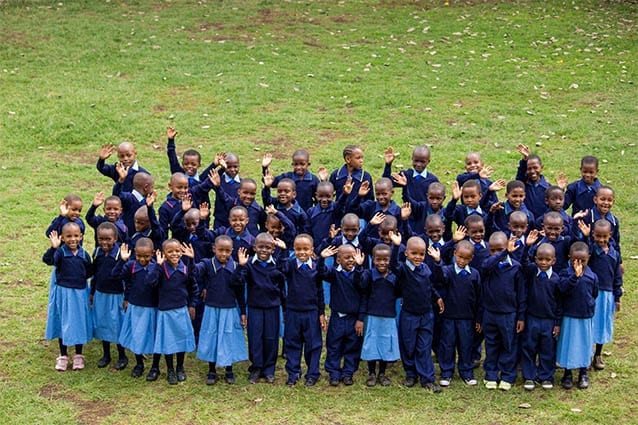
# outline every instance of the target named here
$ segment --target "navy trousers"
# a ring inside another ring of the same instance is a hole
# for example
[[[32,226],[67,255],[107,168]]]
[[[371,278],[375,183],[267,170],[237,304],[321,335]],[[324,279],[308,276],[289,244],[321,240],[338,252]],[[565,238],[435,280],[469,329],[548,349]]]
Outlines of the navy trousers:
[[[286,362],[285,369],[291,379],[298,380],[301,375],[301,364],[302,350],[307,368],[306,379],[312,379],[317,380],[320,376],[320,360],[322,345],[322,337],[318,311],[302,311],[286,310],[286,321],[284,331],[284,349],[286,356]]]
[[[441,322],[441,336],[438,355],[438,359],[442,378],[451,378],[453,375],[458,352],[458,367],[459,375],[464,379],[469,379],[473,378],[473,365],[472,354],[475,325],[475,320],[451,319],[447,319],[443,318]]]
[[[399,346],[404,369],[408,378],[420,378],[422,383],[434,382],[435,378],[434,366],[431,354],[432,346],[433,326],[434,320],[433,313],[429,312],[422,315],[415,315],[408,312],[403,309],[400,316],[398,333],[399,335]]]
[[[357,315],[353,314],[349,314],[341,318],[337,312],[332,312],[327,332],[326,341],[326,357],[324,366],[326,371],[329,375],[330,379],[340,379],[344,377],[352,377],[355,372],[358,368],[359,359],[361,354],[362,342],[362,337],[356,335],[355,326]]]
[[[498,381],[500,371],[500,379],[511,384],[515,382],[517,374],[516,365],[517,354],[516,343],[516,313],[495,313],[485,310],[483,318],[483,332],[485,336],[485,348],[486,356],[483,366],[486,374],[485,379],[488,381]]]
[[[264,376],[274,375],[278,350],[280,311],[279,307],[265,308],[249,307],[247,310],[247,317],[248,323],[247,328],[249,352],[249,358],[251,362],[250,372],[258,372]]]
[[[526,321],[522,341],[522,369],[524,380],[553,381],[553,377],[555,372],[555,357],[556,353],[555,346],[556,341],[553,335],[553,330],[555,323],[555,319],[544,319],[538,318],[528,315]]]

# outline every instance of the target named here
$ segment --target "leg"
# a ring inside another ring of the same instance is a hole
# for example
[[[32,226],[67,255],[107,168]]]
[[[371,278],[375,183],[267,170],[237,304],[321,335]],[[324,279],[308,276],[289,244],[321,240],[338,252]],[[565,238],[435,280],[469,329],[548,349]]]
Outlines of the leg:
[[[301,373],[301,359],[303,343],[301,316],[301,313],[293,311],[288,311],[284,331],[284,347],[286,354],[286,360],[285,369],[288,375],[288,385],[294,385],[300,377]]]
[[[343,364],[342,377],[352,378],[358,367],[358,364],[361,353],[362,342],[362,338],[356,334],[355,329],[356,317],[348,318],[345,324],[343,343]]]
[[[528,316],[522,336],[522,360],[521,360],[523,379],[535,381],[538,377],[536,362],[536,358],[538,343],[541,336],[538,332],[537,326],[537,320],[532,317]]]
[[[103,368],[107,366],[111,362],[110,349],[110,342],[106,341],[102,341],[103,355],[101,359],[99,360],[97,364],[98,368]]]
[[[459,375],[466,381],[473,380],[474,378],[472,355],[472,347],[473,337],[475,330],[475,325],[474,320],[457,320],[455,324],[456,328],[456,344],[458,352],[458,367]]]
[[[516,332],[516,313],[502,315],[500,322],[501,351],[498,356],[498,368],[501,374],[501,380],[511,384],[515,382],[517,375],[516,358],[517,360],[518,335]]]
[[[435,380],[435,374],[433,362],[431,355],[432,351],[433,326],[434,322],[433,314],[431,311],[430,313],[423,315],[418,318],[418,325],[416,331],[415,358],[415,367],[422,384],[433,383]]]
[[[322,338],[318,312],[312,312],[306,315],[306,325],[304,331],[304,339],[305,343],[304,350],[304,355],[307,367],[306,382],[308,385],[318,380],[320,376],[320,361],[322,346]]]
[[[279,307],[269,309],[265,310],[264,323],[263,343],[264,351],[263,355],[264,361],[264,368],[262,372],[268,380],[268,377],[274,377],[277,357],[278,353],[279,337],[279,328],[280,320]]]
[[[264,336],[264,310],[257,308],[248,308],[248,323],[247,330],[248,338],[249,356],[251,364],[250,369],[251,374],[253,373],[260,374],[264,366],[264,348],[263,344]]]
[[[406,379],[413,378],[417,378],[417,373],[415,363],[416,339],[416,321],[412,315],[402,310],[399,321],[399,344],[403,366],[406,374]]]
[[[170,385],[175,385],[179,382],[174,368],[173,358],[173,354],[165,354],[165,360],[167,368],[167,380]]]
[[[330,381],[341,379],[341,365],[343,332],[344,322],[344,318],[339,318],[336,312],[333,312],[329,323],[326,339],[326,357],[324,367],[329,376]]]
[[[485,372],[485,380],[489,382],[496,382],[498,379],[498,370],[497,366],[498,356],[498,351],[501,343],[497,325],[497,319],[494,318],[492,313],[485,311],[484,316],[484,321],[483,332],[485,340],[485,359],[483,365]]]
[[[116,364],[116,370],[123,370],[128,364],[128,358],[127,358],[125,350],[123,346],[119,344],[117,344],[118,358],[118,360]]]
[[[439,342],[438,361],[440,367],[442,380],[448,380],[453,376],[455,360],[455,355],[454,350],[456,343],[456,336],[454,330],[454,320],[444,318],[441,322],[441,337]]]
[[[538,350],[539,354],[539,361],[537,377],[541,381],[548,381],[553,382],[553,378],[555,371],[555,354],[553,332],[554,323],[553,319],[545,319],[543,322],[543,326],[540,334]]]

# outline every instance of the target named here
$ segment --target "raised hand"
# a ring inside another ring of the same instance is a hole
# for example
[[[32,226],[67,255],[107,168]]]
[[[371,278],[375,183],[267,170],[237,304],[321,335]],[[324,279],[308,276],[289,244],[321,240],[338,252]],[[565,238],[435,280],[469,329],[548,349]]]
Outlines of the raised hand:
[[[267,205],[264,209],[267,214],[271,214],[274,215],[277,213],[277,209],[271,204],[272,205]]]
[[[356,264],[360,266],[364,264],[365,258],[365,254],[358,248],[356,248],[354,257]]]
[[[104,197],[104,192],[99,192],[95,194],[92,205],[96,207],[100,206],[104,202],[105,196]]]
[[[507,184],[506,180],[504,179],[499,179],[495,181],[488,187],[488,191],[496,192],[501,190],[505,188]]]
[[[335,228],[337,227],[333,224],[332,223],[329,229],[329,235],[330,239],[332,239],[336,237],[339,233],[342,230],[339,228]]]
[[[582,220],[578,220],[577,223],[579,229],[585,238],[589,237],[591,233],[591,225],[587,224]]]
[[[573,215],[573,219],[575,220],[579,220],[587,216],[589,212],[589,211],[587,208],[586,210],[582,210]]]
[[[404,202],[401,206],[401,219],[403,220],[407,220],[411,215],[411,206],[410,202]]]
[[[122,261],[126,261],[130,258],[131,254],[128,244],[124,243],[126,244],[122,244],[120,248],[120,257]]]
[[[320,254],[322,258],[327,258],[333,256],[338,253],[338,248],[334,246],[331,245],[322,250]]]
[[[190,194],[185,194],[187,195],[184,195],[181,201],[182,201],[182,209],[183,211],[187,211],[191,209],[192,207],[192,200]]]
[[[517,239],[517,237],[513,235],[508,239],[507,244],[507,248],[508,252],[512,253],[512,252],[516,251],[519,247],[520,246],[516,245]]]
[[[400,233],[398,232],[390,231],[389,234],[389,236],[391,240],[394,245],[398,246],[401,244],[402,238]]]
[[[148,208],[152,207],[157,198],[157,193],[154,189],[152,192],[147,195],[146,200],[146,204]]]
[[[272,154],[270,153],[265,153],[262,158],[262,160],[261,164],[262,168],[266,169],[271,165],[272,161]]]
[[[560,172],[557,177],[556,180],[557,186],[559,186],[562,190],[563,188],[564,191],[568,184],[568,181],[566,175],[562,172]]]
[[[369,192],[371,188],[370,187],[370,183],[367,181],[363,181],[360,186],[358,193],[358,196],[361,197],[365,197]]]
[[[209,217],[210,213],[210,208],[208,203],[206,202],[202,202],[199,207],[200,213],[200,219],[203,220],[207,219]]]
[[[399,152],[395,153],[392,147],[387,147],[384,152],[384,159],[386,164],[391,164],[398,155],[399,157]]]
[[[123,183],[127,177],[129,168],[128,167],[124,167],[121,162],[118,162],[115,167],[115,169],[118,175],[118,182]]]
[[[193,246],[192,248],[192,244],[182,243],[182,247],[181,245],[183,255],[192,259],[194,259],[195,256]]]
[[[378,212],[374,214],[374,216],[370,219],[369,224],[370,225],[375,226],[381,224],[384,220],[386,216],[385,214],[381,212]]]
[[[530,231],[525,240],[525,242],[527,246],[531,246],[535,244],[539,239],[540,237],[540,232],[536,229],[534,229]]]
[[[110,143],[106,143],[101,146],[101,148],[99,154],[99,158],[103,160],[105,160],[109,158],[116,148]]]
[[[518,152],[521,154],[524,160],[527,160],[531,152],[529,147],[527,145],[519,144],[518,143],[517,148]]]
[[[162,251],[161,250],[157,250],[156,253],[156,263],[161,266],[165,261],[165,257]]]
[[[283,240],[278,238],[274,238],[273,241],[275,245],[276,246],[283,250],[284,250],[287,248],[286,244]]]
[[[453,240],[454,242],[458,242],[466,238],[467,234],[467,230],[465,226],[462,225],[457,227],[453,234]]]
[[[353,180],[351,176],[349,176],[347,177],[342,190],[345,195],[347,196],[351,194],[354,186]]]
[[[406,186],[407,184],[407,177],[405,177],[404,173],[393,172],[391,175],[393,181],[398,184],[402,186]]]
[[[439,249],[432,246],[429,246],[427,252],[430,257],[432,257],[433,260],[438,263],[439,262],[441,258],[440,251]]]
[[[219,187],[221,183],[221,179],[219,173],[215,170],[210,170],[209,173],[208,177],[210,181],[215,187]]]
[[[461,197],[462,193],[462,189],[461,188],[459,185],[458,181],[455,180],[452,185],[452,191],[453,199],[457,200],[458,201]]]
[[[269,169],[263,177],[263,180],[265,187],[270,188],[274,182],[274,176],[270,173]]]
[[[317,175],[320,181],[327,181],[329,177],[329,173],[327,169],[324,167],[320,167],[317,172]]]
[[[582,260],[578,259],[573,259],[572,264],[575,274],[577,277],[581,277],[583,275],[584,271],[584,266]]]
[[[215,156],[214,160],[214,164],[215,166],[219,166],[222,164],[222,160],[224,162],[224,166],[221,168],[225,168],[225,163],[224,159],[226,154],[225,152],[218,152]]]
[[[490,213],[492,213],[493,214],[502,209],[504,209],[503,204],[504,203],[500,201],[495,203],[490,207]]]
[[[63,199],[60,203],[59,205],[60,215],[64,217],[66,217],[68,214],[68,205],[67,201]]]
[[[244,247],[240,247],[238,250],[237,255],[238,259],[238,263],[240,266],[244,266],[248,263],[249,255],[247,251]]]
[[[177,133],[176,129],[170,126],[167,126],[166,133],[168,139],[173,139],[176,137]]]
[[[54,230],[49,234],[49,238],[51,243],[51,247],[55,249],[59,248],[61,245],[61,239],[58,234],[59,233],[55,230]]]
[[[492,167],[488,166],[484,166],[479,172],[479,177],[486,179],[490,177],[494,170]]]

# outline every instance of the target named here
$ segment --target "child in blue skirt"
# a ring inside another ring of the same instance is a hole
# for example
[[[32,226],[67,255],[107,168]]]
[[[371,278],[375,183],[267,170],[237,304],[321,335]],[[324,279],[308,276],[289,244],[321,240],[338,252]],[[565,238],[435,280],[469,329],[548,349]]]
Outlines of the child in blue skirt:
[[[68,222],[62,226],[60,236],[56,230],[51,231],[49,235],[51,246],[43,256],[43,261],[47,264],[55,267],[55,283],[50,290],[45,338],[50,339],[59,338],[60,355],[56,360],[55,370],[64,371],[68,368],[68,345],[75,345],[76,353],[73,358],[73,370],[79,370],[84,368],[84,357],[82,353],[83,345],[92,339],[92,328],[89,307],[89,296],[87,280],[92,274],[91,257],[80,245],[83,236],[79,225],[73,222]]]
[[[184,368],[184,361],[185,353],[194,351],[195,347],[194,333],[191,321],[195,315],[195,306],[199,291],[194,281],[191,277],[191,260],[195,256],[191,245],[181,244],[176,239],[169,239],[162,244],[162,251],[156,252],[156,263],[150,265],[150,269],[147,279],[147,284],[158,287],[158,308],[156,334],[153,353],[164,354],[167,368],[167,379],[169,384],[173,385],[186,380],[186,374]],[[173,358],[176,353],[177,365],[174,369]],[[186,261],[181,260],[183,256],[187,257]]]
[[[202,297],[205,303],[203,317],[200,330],[197,358],[209,362],[209,369],[206,381],[206,385],[213,385],[217,382],[216,365],[225,367],[225,381],[229,384],[235,384],[235,379],[232,367],[233,363],[247,360],[248,356],[243,332],[243,328],[246,324],[246,305],[243,281],[232,257],[233,249],[233,241],[228,235],[221,235],[216,238],[213,248],[214,258],[205,258],[196,264],[193,271],[194,278],[199,288],[203,288]],[[248,261],[249,254],[244,248],[240,248],[237,254],[239,266],[244,266]]]

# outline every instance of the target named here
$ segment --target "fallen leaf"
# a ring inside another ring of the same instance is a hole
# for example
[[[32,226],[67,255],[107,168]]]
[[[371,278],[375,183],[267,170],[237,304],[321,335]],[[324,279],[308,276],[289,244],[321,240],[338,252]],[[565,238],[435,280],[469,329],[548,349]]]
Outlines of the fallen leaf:
[[[579,413],[583,411],[582,410],[578,408],[572,408],[571,411],[575,413]]]
[[[614,372],[613,371],[610,375],[611,378],[616,378],[617,376],[618,375]]]
[[[576,83],[572,83],[569,87],[571,89],[578,89],[579,87],[580,86]]]
[[[269,86],[268,84],[260,82],[259,85],[260,86],[264,88],[268,88]]]
[[[524,409],[528,409],[531,408],[531,404],[529,403],[523,403],[519,405],[518,404],[518,408]]]

